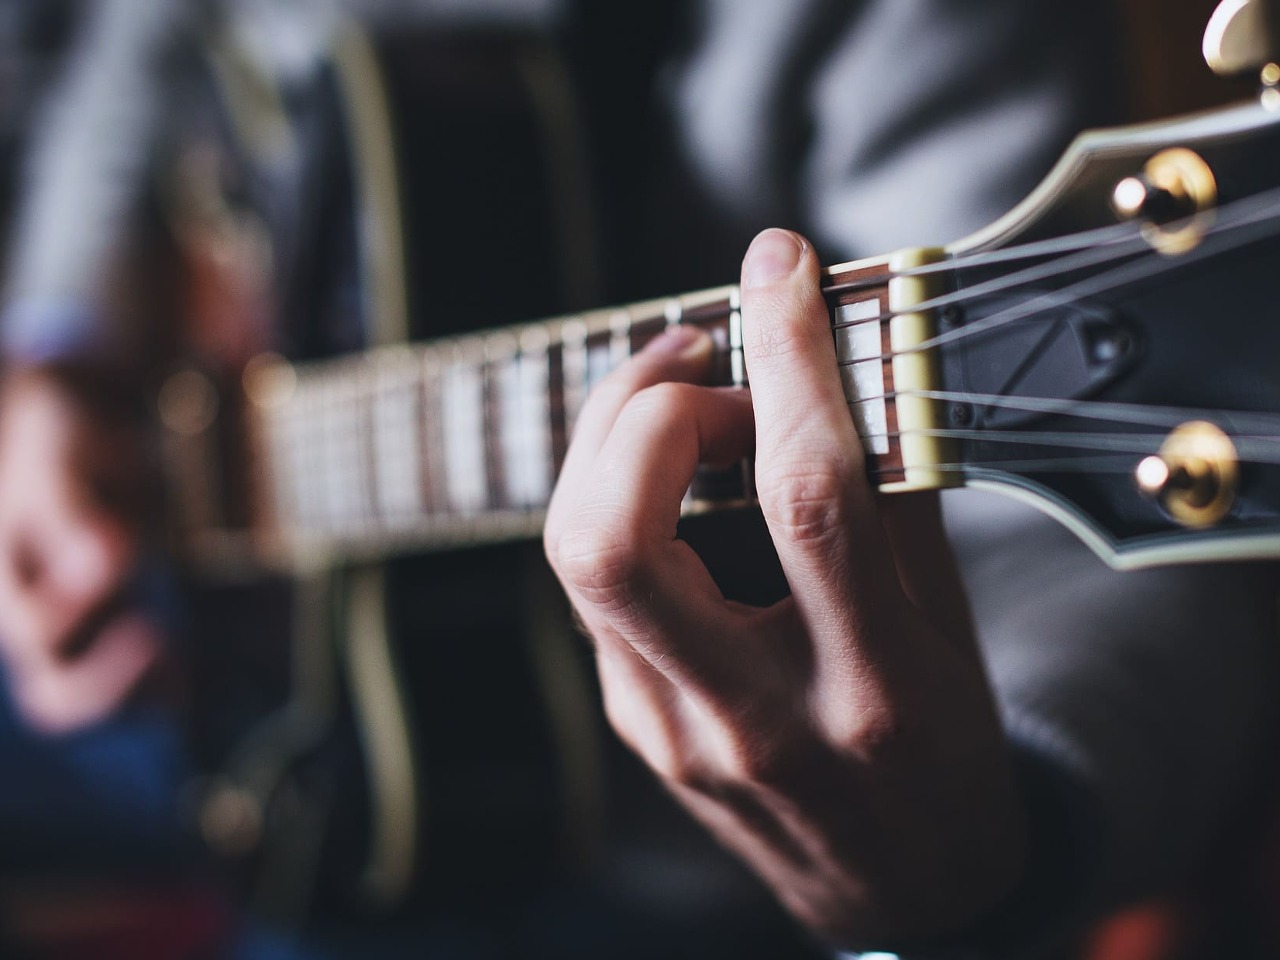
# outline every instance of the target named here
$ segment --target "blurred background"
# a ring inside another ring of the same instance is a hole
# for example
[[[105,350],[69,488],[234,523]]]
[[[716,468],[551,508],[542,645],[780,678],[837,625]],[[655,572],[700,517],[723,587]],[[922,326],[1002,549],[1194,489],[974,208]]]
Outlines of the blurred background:
[[[748,875],[690,823],[605,728],[587,648],[575,634],[536,544],[484,547],[370,563],[317,564],[295,577],[261,572],[228,541],[199,537],[176,479],[210,470],[228,483],[244,464],[197,461],[158,438],[154,398],[168,395],[179,418],[204,388],[166,395],[172,373],[192,370],[231,398],[245,364],[265,350],[310,360],[401,338],[433,337],[729,281],[749,233],[743,227],[657,244],[645,233],[656,89],[681,27],[679,4],[515,2],[183,3],[160,0],[0,0],[0,216],[7,227],[0,491],[36,491],[0,502],[0,538],[15,570],[0,588],[4,678],[0,722],[0,944],[6,957],[823,957]],[[1210,78],[1197,55],[1210,0],[1128,0],[1100,30],[1116,30],[1122,59],[1106,65],[1130,94],[1122,119],[1152,118],[1249,94]],[[396,222],[403,228],[404,272],[380,269]],[[606,49],[585,40],[606,34],[626,39]],[[228,514],[249,510],[230,489]]]

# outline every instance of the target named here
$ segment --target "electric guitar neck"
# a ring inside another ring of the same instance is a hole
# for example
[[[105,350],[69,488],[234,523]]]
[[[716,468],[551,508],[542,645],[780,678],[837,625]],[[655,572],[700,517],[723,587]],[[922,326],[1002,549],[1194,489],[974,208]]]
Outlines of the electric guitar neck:
[[[1115,566],[1280,555],[1280,327],[1272,316],[1280,297],[1276,237],[1280,232],[1280,120],[1265,101],[1161,124],[1085,134],[1025,202],[986,230],[942,249],[915,249],[835,266],[824,272],[836,364],[874,486],[883,494],[970,485],[988,487],[1028,501],[1058,518]],[[186,539],[196,555],[238,557],[248,551],[291,567],[536,536],[581,406],[599,381],[669,325],[692,324],[710,331],[717,349],[712,384],[750,388],[736,287],[721,288],[410,346],[387,347],[300,366],[267,359],[249,365],[236,428],[238,472],[245,477],[239,524],[228,523],[206,478],[228,426],[180,412],[205,409],[197,379],[169,392],[174,458],[187,482]],[[699,478],[685,503],[690,513],[752,501],[750,463],[724,474]]]

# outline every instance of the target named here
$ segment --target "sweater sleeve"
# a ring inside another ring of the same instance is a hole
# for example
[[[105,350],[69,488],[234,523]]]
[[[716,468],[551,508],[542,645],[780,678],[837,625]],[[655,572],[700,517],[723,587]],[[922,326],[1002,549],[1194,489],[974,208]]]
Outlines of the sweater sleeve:
[[[1020,0],[791,0],[702,0],[692,44],[667,77],[684,162],[708,213],[739,226],[747,236],[766,225],[785,225],[808,231],[824,252],[847,257],[886,253],[905,245],[940,244],[958,239],[996,219],[1025,196],[1082,128],[1117,122],[1122,110],[1111,6],[1097,0],[1024,2]]]
[[[1016,904],[982,932],[1007,945],[994,956],[1034,957],[1065,929],[1124,901],[1180,889],[1215,849],[1258,786],[1277,720],[1272,685],[1280,660],[1275,639],[1276,569],[1270,565],[1221,564],[1120,572],[1112,570],[1069,532],[1033,509],[996,495],[961,491],[944,496],[949,528],[972,601],[980,640],[1027,800],[1033,853]]]
[[[1114,572],[1064,529],[1031,508],[992,494],[957,490],[943,496],[948,527],[971,596],[980,641],[1001,710],[1016,773],[1026,804],[1029,833],[1026,873],[1010,901],[960,936],[925,948],[896,953],[845,954],[844,960],[1031,960],[1061,955],[1061,945],[1099,914],[1129,900],[1180,889],[1248,806],[1273,746],[1276,715],[1272,686],[1280,660],[1275,638],[1276,569],[1267,565],[1186,566],[1135,572]]]
[[[68,55],[64,72],[49,94],[27,154],[21,202],[13,228],[3,315],[0,319],[0,346],[8,356],[29,363],[93,351],[111,336],[101,306],[103,286],[126,223],[142,193],[168,103],[165,63],[173,54],[176,39],[192,27],[196,6],[155,0],[103,0],[88,7]]]

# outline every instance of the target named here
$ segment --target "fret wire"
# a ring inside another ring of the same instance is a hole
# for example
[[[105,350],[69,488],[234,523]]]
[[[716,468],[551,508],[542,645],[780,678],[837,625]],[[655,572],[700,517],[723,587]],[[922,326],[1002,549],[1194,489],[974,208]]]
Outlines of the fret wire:
[[[358,530],[362,525],[364,518],[363,486],[362,479],[366,475],[368,458],[362,455],[361,437],[366,431],[362,430],[363,410],[361,383],[363,365],[358,365],[354,370],[350,370],[345,381],[345,389],[340,389],[335,395],[335,404],[340,410],[341,423],[337,434],[339,454],[347,482],[347,501],[344,505],[345,522],[354,530]]]
[[[551,343],[551,329],[543,324],[525,329],[520,337],[521,361],[521,410],[526,426],[533,428],[533,440],[523,447],[527,459],[525,485],[526,497],[523,506],[527,509],[545,505],[549,500],[556,476],[556,468]]]
[[[445,535],[481,513],[537,510],[545,505],[561,456],[586,397],[600,379],[667,327],[690,322],[709,329],[715,339],[714,354],[724,358],[721,380],[745,387],[739,290],[734,286],[568,317],[540,325],[460,337],[452,341],[379,349],[361,357],[325,361],[307,367],[296,399],[290,405],[298,419],[289,432],[296,451],[274,455],[281,484],[292,488],[290,516],[319,536],[389,536],[408,525]],[[486,467],[481,491],[463,484],[459,458]],[[395,432],[408,416],[415,430],[398,453],[392,450]],[[402,489],[405,461],[417,463],[413,490]],[[536,392],[542,400],[537,424],[526,412]],[[478,393],[481,401],[479,416],[463,409]],[[365,391],[343,386],[366,379]],[[362,476],[357,463],[369,463],[369,474]],[[492,450],[485,438],[502,440]],[[508,473],[500,484],[490,475]],[[513,336],[519,338],[517,350],[510,349]],[[341,413],[352,406],[364,412]]]
[[[373,460],[357,456],[364,435],[372,436],[375,431],[359,429],[361,407],[371,412],[374,402],[368,393],[342,391],[338,386],[342,379],[354,373],[359,376],[363,368],[356,363],[324,365],[325,376],[316,380],[313,390],[300,393],[296,402],[297,429],[288,431],[294,441],[284,444],[291,452],[287,458],[304,469],[297,470],[295,496],[289,499],[298,515],[307,514],[308,491],[316,491],[315,474],[340,476],[343,461]],[[316,518],[332,520],[346,515],[353,528],[360,528],[377,486],[376,480],[366,479],[362,488],[359,468],[352,462],[353,472],[345,478],[351,484],[344,492],[349,495],[344,504],[340,480],[331,485],[317,503]],[[700,310],[699,320],[707,323],[724,316],[728,323],[729,354],[732,359],[741,342],[741,316],[730,296]],[[629,355],[634,345],[636,321],[646,319],[638,307],[605,313],[608,317],[610,360],[617,361],[621,352],[617,347],[616,319],[621,313],[626,319],[626,338]],[[829,297],[847,294],[855,289],[880,290],[889,278],[880,274],[829,285],[822,290]],[[889,359],[887,350],[878,358],[864,357],[859,353],[840,361],[842,366],[855,366],[873,359]],[[692,313],[683,297],[679,302],[681,322],[691,322]],[[335,419],[349,421],[333,426],[334,416],[342,407],[356,406],[357,412],[351,415],[341,414]],[[662,301],[661,317],[670,323],[671,300]],[[730,372],[733,382],[746,382],[744,367]],[[927,267],[928,273],[956,268],[953,262]],[[309,404],[316,416],[308,418],[304,413]],[[915,310],[926,309],[929,304],[915,306]],[[425,444],[424,449],[444,449]],[[870,396],[853,402],[866,402]],[[887,395],[893,392],[887,389],[881,392]],[[876,322],[868,319],[860,322]]]
[[[323,397],[326,469],[333,479],[330,489],[330,498],[326,508],[329,521],[333,526],[345,528],[349,498],[348,493],[349,485],[343,457],[342,426],[338,413],[345,405],[341,396],[347,382],[344,369],[344,376],[330,380],[325,386]]]
[[[422,411],[420,429],[425,456],[421,458],[421,480],[427,516],[432,517],[442,514],[446,508],[445,486],[441,474],[443,466],[441,453],[444,449],[443,431],[440,419],[440,404],[442,363],[439,349],[432,345],[422,350],[419,367],[419,393]]]
[[[738,288],[734,287],[729,302],[729,341],[731,376],[732,382],[735,386],[746,387],[748,382],[746,373],[740,295]]]
[[[666,327],[669,328],[679,326],[683,322],[684,308],[682,300],[677,297],[672,297],[667,300],[664,309],[664,318]]]
[[[607,335],[611,333],[615,320],[615,316],[619,311],[616,307],[589,311],[578,316],[586,326],[588,337],[600,334]]]
[[[299,428],[299,462],[302,466],[295,478],[295,489],[298,501],[304,505],[303,514],[306,525],[320,525],[323,517],[322,503],[326,481],[322,478],[315,484],[306,483],[306,478],[318,476],[320,441],[319,430],[321,423],[320,393],[315,378],[300,378],[300,388],[302,399],[300,410],[304,415]]]
[[[392,521],[417,516],[424,512],[423,492],[417,478],[417,465],[422,455],[418,447],[421,397],[414,377],[415,367],[412,354],[405,350],[382,353],[375,367],[375,390],[373,396],[373,429],[370,436],[375,446],[377,514],[384,527]]]
[[[631,338],[632,316],[631,310],[626,308],[613,311],[610,317],[610,333],[608,366],[610,370],[618,368],[631,354]]]
[[[587,397],[613,369],[614,339],[611,334],[595,334],[587,338],[587,376],[585,392]]]
[[[730,312],[728,341],[730,370],[730,376],[733,386],[739,389],[747,389],[749,385],[745,364],[745,358],[740,295],[739,287],[734,286],[730,292],[729,305]],[[756,497],[754,458],[749,455],[743,457],[739,466],[743,496],[749,500]]]
[[[285,530],[300,526],[302,512],[301,493],[297,481],[303,448],[297,435],[299,418],[298,405],[300,401],[299,385],[295,382],[293,393],[286,402],[264,410],[259,408],[261,428],[268,459],[259,466],[259,471],[266,470],[269,475],[273,519],[278,529]]]
[[[328,515],[331,496],[329,487],[334,483],[328,469],[326,422],[327,414],[326,399],[327,387],[323,379],[314,384],[310,403],[311,415],[308,430],[307,456],[309,461],[307,471],[299,480],[305,485],[308,476],[320,476],[311,505],[312,521],[317,529],[323,529],[328,523]]]
[[[503,406],[506,396],[504,377],[511,376],[518,350],[517,338],[506,330],[500,330],[484,336],[484,351],[481,366],[484,388],[482,429],[488,491],[488,508],[493,509],[506,509],[515,506],[512,487],[518,483],[518,466],[509,462],[503,434],[507,418]]]
[[[725,319],[733,312],[738,309],[739,295],[738,287],[734,286],[725,291],[716,291],[713,298],[703,300],[695,295],[688,298],[682,298],[683,303],[682,322],[689,324],[700,324]]]
[[[671,326],[665,314],[656,316],[650,315],[637,319],[633,319],[629,341],[629,357],[638,353]]]
[[[347,523],[357,532],[369,523],[368,495],[369,491],[369,457],[365,442],[369,433],[366,423],[365,383],[367,364],[354,364],[345,389],[337,394],[337,402],[343,410],[341,415],[343,430],[339,435],[340,448],[346,459],[345,468],[348,484],[349,499],[345,511]]]
[[[323,502],[317,505],[317,520],[320,527],[338,528],[336,507],[337,488],[340,481],[331,463],[332,456],[330,435],[333,427],[329,412],[329,398],[332,391],[331,378],[323,378],[318,382],[315,403],[316,414],[314,436],[315,442],[313,448],[316,452],[318,469],[323,491]]]
[[[302,484],[301,478],[310,474],[306,471],[314,449],[307,441],[310,433],[312,390],[310,377],[300,371],[291,405],[293,409],[292,426],[290,439],[294,471],[288,478],[280,498],[282,502],[292,503],[298,519],[298,527],[304,527],[310,523],[314,511],[312,505],[316,492],[316,484]]]
[[[330,498],[327,508],[330,524],[342,529],[348,528],[348,514],[350,502],[350,478],[343,455],[343,412],[346,407],[343,395],[347,382],[345,377],[332,379],[326,386],[323,398],[324,407],[326,467],[331,477]]]
[[[379,499],[379,465],[374,444],[374,421],[378,384],[378,364],[361,364],[356,442],[363,467],[363,525],[376,529],[384,526],[383,512]]]
[[[558,332],[561,350],[561,368],[564,415],[564,431],[566,440],[571,435],[586,396],[588,380],[588,363],[587,348],[588,326],[582,319],[571,318],[561,322]]]
[[[547,402],[544,407],[550,444],[550,479],[552,487],[561,470],[568,447],[569,426],[569,414],[565,375],[566,346],[551,335],[548,343],[547,356]]]

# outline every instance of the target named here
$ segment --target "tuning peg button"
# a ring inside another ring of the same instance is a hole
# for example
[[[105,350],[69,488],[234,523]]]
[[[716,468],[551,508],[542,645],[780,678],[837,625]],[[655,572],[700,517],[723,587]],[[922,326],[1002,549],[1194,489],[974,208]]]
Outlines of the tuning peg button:
[[[1175,193],[1169,189],[1157,186],[1146,174],[1125,177],[1115,185],[1111,199],[1113,210],[1119,218],[1126,220],[1141,220],[1156,223],[1165,223],[1196,212],[1186,192]]]
[[[1185,252],[1199,244],[1217,201],[1217,184],[1212,170],[1198,154],[1186,148],[1176,147],[1160,151],[1148,161],[1141,172],[1124,178],[1112,189],[1111,202],[1113,210],[1120,219],[1138,221],[1144,223],[1144,234],[1150,243],[1164,254],[1177,254]]]
[[[1141,460],[1134,472],[1134,482],[1143,495],[1160,503],[1176,521],[1186,527],[1201,528],[1215,525],[1228,515],[1235,503],[1238,484],[1238,458],[1235,447],[1228,435],[1215,425],[1206,421],[1188,421],[1171,432],[1157,453]]]

